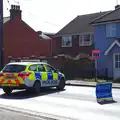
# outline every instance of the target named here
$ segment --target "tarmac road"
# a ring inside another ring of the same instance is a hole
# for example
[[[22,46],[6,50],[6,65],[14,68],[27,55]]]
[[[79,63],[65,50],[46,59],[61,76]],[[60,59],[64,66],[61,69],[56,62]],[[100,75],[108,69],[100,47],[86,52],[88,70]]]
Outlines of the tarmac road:
[[[30,116],[22,114],[21,114],[11,111],[0,109],[0,120],[44,120],[40,118],[37,118]]]
[[[80,87],[66,86],[65,90],[63,91],[57,91],[54,89],[47,89],[43,90],[41,95],[37,96],[29,94],[27,94],[23,91],[14,91],[12,95],[8,97],[3,94],[2,90],[0,90],[0,95],[1,93],[0,100],[0,104],[3,106],[9,106],[10,109],[14,109],[17,108],[16,111],[24,111],[36,115],[44,116],[54,118],[61,120],[65,119],[63,120],[70,119],[71,117],[72,120],[76,119],[81,120],[108,120],[106,119],[113,120],[120,120],[120,89],[113,89],[113,97],[116,102],[116,103],[111,104],[101,105],[96,102],[95,89],[94,87]],[[35,119],[30,119],[33,120]]]

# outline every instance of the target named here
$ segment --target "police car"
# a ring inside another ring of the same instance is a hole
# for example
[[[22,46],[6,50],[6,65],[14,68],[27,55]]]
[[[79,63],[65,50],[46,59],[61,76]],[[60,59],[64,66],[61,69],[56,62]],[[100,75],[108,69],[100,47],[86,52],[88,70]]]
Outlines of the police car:
[[[65,78],[64,74],[60,72],[52,66],[50,64],[43,62],[13,62],[5,65],[5,66],[0,73],[0,85],[4,92],[8,95],[10,95],[12,91],[12,90],[17,89],[26,89],[27,91],[32,90],[36,93],[40,93],[41,87],[55,87],[60,90],[64,89],[65,85]]]

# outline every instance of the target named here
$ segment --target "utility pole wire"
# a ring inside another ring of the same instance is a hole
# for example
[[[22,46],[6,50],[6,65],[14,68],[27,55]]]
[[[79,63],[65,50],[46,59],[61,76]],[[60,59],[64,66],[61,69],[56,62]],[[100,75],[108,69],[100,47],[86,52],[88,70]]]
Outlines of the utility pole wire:
[[[5,1],[5,5],[7,8],[8,11],[10,9],[7,7],[7,3],[6,2],[8,1]]]
[[[33,18],[33,16],[41,21],[44,21],[42,22],[55,26],[63,27],[61,26],[47,21],[42,20],[37,16],[29,12],[25,9],[24,13],[25,12],[26,12],[32,16]],[[15,0],[13,0],[14,2],[20,4],[20,2]],[[7,0],[10,6],[11,6],[9,0]]]
[[[7,0],[8,4],[11,6],[10,2],[11,1]]]
[[[20,4],[19,1],[18,1],[12,0],[19,5]]]
[[[40,20],[40,18],[33,14],[27,11],[24,11],[28,13],[33,17],[33,16],[37,18],[37,19],[41,21],[43,20]],[[50,24],[54,26],[56,26],[63,27],[59,25],[58,25],[45,21],[42,22],[44,22],[48,24]]]

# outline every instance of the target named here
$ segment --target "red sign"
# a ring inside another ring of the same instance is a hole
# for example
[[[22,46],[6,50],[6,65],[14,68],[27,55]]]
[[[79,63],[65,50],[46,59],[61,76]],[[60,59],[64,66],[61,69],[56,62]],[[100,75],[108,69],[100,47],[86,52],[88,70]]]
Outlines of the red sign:
[[[100,50],[92,50],[92,54],[100,54]]]
[[[92,56],[94,59],[98,59],[100,56],[100,50],[92,50]]]

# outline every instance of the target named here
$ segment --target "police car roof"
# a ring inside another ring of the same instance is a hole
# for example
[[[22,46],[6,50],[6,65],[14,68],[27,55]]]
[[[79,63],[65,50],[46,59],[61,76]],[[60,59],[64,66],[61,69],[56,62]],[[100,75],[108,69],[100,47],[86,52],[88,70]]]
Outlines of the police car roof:
[[[15,64],[19,65],[23,65],[34,64],[48,64],[44,62],[12,62],[7,64],[8,65],[17,65]]]

